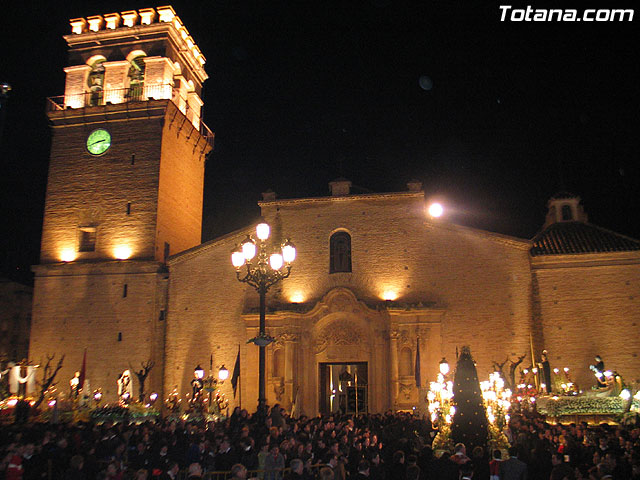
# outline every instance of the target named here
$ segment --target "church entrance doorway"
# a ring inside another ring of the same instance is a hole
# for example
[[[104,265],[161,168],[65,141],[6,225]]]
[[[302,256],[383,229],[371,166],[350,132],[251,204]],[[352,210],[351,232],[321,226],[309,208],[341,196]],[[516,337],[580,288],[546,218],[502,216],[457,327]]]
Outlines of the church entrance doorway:
[[[321,362],[319,366],[319,393],[320,403],[319,407],[320,413],[350,413],[355,414],[368,413],[368,362],[347,363],[343,362]]]

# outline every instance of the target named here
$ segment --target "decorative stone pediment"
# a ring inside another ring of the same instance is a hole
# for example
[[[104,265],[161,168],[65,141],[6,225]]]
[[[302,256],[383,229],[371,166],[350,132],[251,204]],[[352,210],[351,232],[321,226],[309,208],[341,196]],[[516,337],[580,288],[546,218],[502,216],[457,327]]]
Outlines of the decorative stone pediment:
[[[343,349],[347,347],[353,347],[357,350],[370,348],[370,343],[375,327],[384,329],[386,318],[383,313],[371,309],[357,298],[351,290],[341,287],[330,290],[316,305],[310,315],[313,326],[313,334],[312,347],[316,355],[329,349],[334,351]]]
[[[315,339],[314,344],[314,349],[315,353],[319,353],[325,350],[329,346],[352,346],[356,347],[360,345],[364,339],[369,336],[356,324],[345,319],[339,319],[331,322],[324,326]]]
[[[309,314],[314,317],[314,322],[319,322],[326,316],[333,313],[349,313],[357,315],[370,322],[372,317],[377,317],[381,313],[370,308],[363,302],[359,301],[355,295],[349,288],[339,287],[331,290],[319,301]]]

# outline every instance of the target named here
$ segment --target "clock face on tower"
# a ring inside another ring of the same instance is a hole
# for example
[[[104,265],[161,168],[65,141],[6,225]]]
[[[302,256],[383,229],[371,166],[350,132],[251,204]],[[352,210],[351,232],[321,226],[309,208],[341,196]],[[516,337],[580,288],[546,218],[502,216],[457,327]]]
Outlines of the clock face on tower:
[[[111,135],[107,130],[103,129],[95,129],[88,137],[86,143],[86,147],[90,154],[95,155],[100,155],[106,152],[110,148],[111,142]]]

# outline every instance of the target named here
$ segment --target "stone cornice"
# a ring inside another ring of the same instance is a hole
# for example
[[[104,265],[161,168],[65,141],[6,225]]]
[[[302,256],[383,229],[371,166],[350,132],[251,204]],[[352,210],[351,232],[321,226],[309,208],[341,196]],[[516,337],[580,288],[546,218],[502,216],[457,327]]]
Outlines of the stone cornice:
[[[531,257],[531,266],[532,270],[552,269],[563,268],[573,268],[603,266],[640,265],[640,251],[623,252],[591,253],[556,255],[548,255]]]
[[[77,262],[65,262],[35,265],[31,267],[36,277],[77,276],[102,275],[145,274],[160,274],[169,275],[161,262],[153,261],[119,260],[117,261]]]
[[[312,203],[346,202],[353,201],[371,200],[392,199],[420,199],[424,198],[424,192],[396,192],[394,193],[360,194],[354,195],[318,197],[308,198],[284,199],[269,201],[259,201],[258,204],[261,207],[273,207]]]
[[[164,116],[169,103],[174,104],[171,100],[162,99],[164,100],[150,100],[142,102],[129,102],[90,107],[78,108],[69,108],[62,110],[52,110],[47,113],[50,121],[55,128],[70,125],[101,123],[108,121],[160,118]]]

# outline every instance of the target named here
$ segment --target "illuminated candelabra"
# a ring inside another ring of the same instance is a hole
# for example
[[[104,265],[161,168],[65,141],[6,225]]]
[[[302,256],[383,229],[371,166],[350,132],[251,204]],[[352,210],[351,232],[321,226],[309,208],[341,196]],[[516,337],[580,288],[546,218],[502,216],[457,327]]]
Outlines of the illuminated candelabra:
[[[180,397],[177,387],[175,387],[165,400],[165,404],[167,409],[173,413],[177,413],[180,408],[180,404],[182,400]]]
[[[427,397],[429,404],[428,409],[430,413],[432,424],[440,429],[444,426],[451,424],[452,418],[455,413],[455,407],[451,403],[453,396],[453,381],[446,381],[446,376],[449,372],[449,366],[444,358],[440,363],[440,372],[437,376],[435,382],[430,382],[430,388]]]
[[[487,414],[487,418],[490,423],[494,425],[501,431],[509,420],[509,416],[508,412],[511,405],[512,390],[504,388],[505,384],[504,380],[497,371],[489,375],[489,381],[480,382],[481,389]]]

